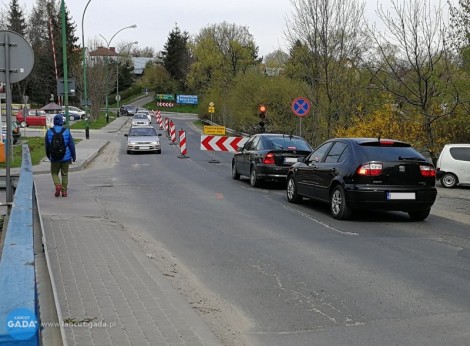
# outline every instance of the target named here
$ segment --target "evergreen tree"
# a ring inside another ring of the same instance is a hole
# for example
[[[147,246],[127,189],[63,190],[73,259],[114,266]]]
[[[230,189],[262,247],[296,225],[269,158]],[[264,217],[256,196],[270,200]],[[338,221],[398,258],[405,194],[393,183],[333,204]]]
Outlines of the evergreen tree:
[[[186,90],[186,76],[189,70],[190,64],[190,54],[188,46],[189,36],[188,32],[181,32],[177,24],[170,34],[162,52],[163,64],[170,75],[178,84],[181,91]]]
[[[25,19],[23,12],[18,3],[18,0],[11,0],[10,7],[8,12],[7,21],[7,29],[15,32],[23,36],[25,35],[27,27]]]

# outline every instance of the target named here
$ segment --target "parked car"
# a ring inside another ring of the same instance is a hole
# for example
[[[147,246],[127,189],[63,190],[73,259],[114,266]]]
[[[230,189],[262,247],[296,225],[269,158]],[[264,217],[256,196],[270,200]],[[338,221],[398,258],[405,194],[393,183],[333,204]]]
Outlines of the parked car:
[[[264,133],[252,136],[248,140],[234,155],[232,162],[232,178],[238,180],[242,175],[249,177],[251,186],[255,187],[259,186],[262,181],[270,180],[285,181],[287,176],[288,170],[291,165],[297,162],[298,158],[306,157],[313,150],[306,140],[300,137],[284,134],[268,134]]]
[[[157,133],[155,129],[151,126],[140,126],[136,127],[131,127],[128,133],[123,136],[127,136],[127,155],[136,152],[154,152],[161,155],[161,146],[159,138],[161,135],[161,133]]]
[[[359,209],[395,211],[406,211],[413,220],[423,220],[427,218],[436,198],[435,178],[436,172],[434,166],[409,144],[399,141],[387,139],[367,138],[339,138],[329,140],[318,147],[307,157],[294,165],[289,169],[287,187],[287,198],[290,203],[298,203],[305,197],[329,203],[332,216],[337,219],[348,219],[354,210]]]
[[[18,111],[16,114],[16,120],[18,124],[22,127],[31,126],[46,126],[47,120],[47,115],[45,111],[41,110],[36,110],[32,109],[28,111],[28,115],[26,117],[23,115],[23,111]]]
[[[11,125],[12,143],[15,144],[16,144],[18,140],[21,136],[20,127],[16,121],[11,121]],[[7,135],[7,131],[6,130],[7,126],[6,122],[3,122],[2,127],[2,141],[5,142],[6,140]]]
[[[69,110],[69,114],[73,113],[75,115],[75,114],[79,114],[79,119],[74,119],[75,120],[84,119],[85,117],[85,111],[77,107],[73,106],[69,106],[68,108]],[[62,106],[62,113],[65,113],[65,106]],[[75,118],[75,116],[73,117]],[[72,120],[71,118],[70,120]]]
[[[150,125],[150,122],[146,114],[142,114],[136,113],[132,118],[131,122],[131,126],[145,126]]]
[[[133,105],[122,105],[120,108],[120,115],[127,116],[133,116],[137,111],[137,107]]]
[[[71,110],[69,110],[69,121],[75,121],[83,119],[81,114]],[[64,119],[66,118],[65,113],[59,113],[63,115]]]
[[[470,184],[470,144],[446,144],[442,150],[437,161],[436,167],[437,171],[437,180],[440,180],[442,186],[448,188],[452,188],[458,185],[465,185]]]

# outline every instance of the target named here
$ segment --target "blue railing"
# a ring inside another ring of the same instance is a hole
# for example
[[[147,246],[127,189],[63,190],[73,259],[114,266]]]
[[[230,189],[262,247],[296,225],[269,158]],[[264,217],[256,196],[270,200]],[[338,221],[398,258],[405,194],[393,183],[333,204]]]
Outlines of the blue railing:
[[[22,147],[22,163],[19,178],[14,197],[5,234],[2,255],[0,259],[0,345],[39,345],[39,332],[38,305],[35,275],[35,264],[33,230],[33,170],[28,146],[25,143]]]

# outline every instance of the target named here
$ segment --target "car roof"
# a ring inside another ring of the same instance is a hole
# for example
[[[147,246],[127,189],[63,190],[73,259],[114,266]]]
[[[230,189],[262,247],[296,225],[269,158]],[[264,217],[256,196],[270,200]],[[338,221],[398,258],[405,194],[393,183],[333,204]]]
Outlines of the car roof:
[[[378,137],[377,138],[369,137],[346,137],[342,138],[334,138],[327,140],[330,141],[335,141],[342,140],[347,141],[354,142],[360,145],[363,144],[367,143],[382,142],[394,142],[400,144],[408,144],[408,143],[398,140],[386,138],[382,138]]]
[[[256,134],[252,136],[270,137],[289,137],[301,139],[305,140],[304,138],[296,135],[285,134],[279,133],[264,133],[260,134]]]

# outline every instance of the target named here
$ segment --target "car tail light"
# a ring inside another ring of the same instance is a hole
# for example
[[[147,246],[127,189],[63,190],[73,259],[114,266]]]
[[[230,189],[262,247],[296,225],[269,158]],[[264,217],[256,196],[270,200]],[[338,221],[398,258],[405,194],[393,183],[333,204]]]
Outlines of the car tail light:
[[[420,171],[422,176],[427,177],[434,177],[436,176],[436,172],[433,166],[421,165],[420,166]]]
[[[381,139],[380,141],[380,145],[387,146],[392,146],[396,143],[394,141],[390,140],[385,140]]]
[[[359,167],[356,172],[358,175],[365,176],[377,176],[381,174],[382,173],[383,165],[380,163],[372,163],[370,164],[365,164]]]
[[[264,158],[263,160],[263,164],[275,164],[274,154],[272,153],[267,153]]]

